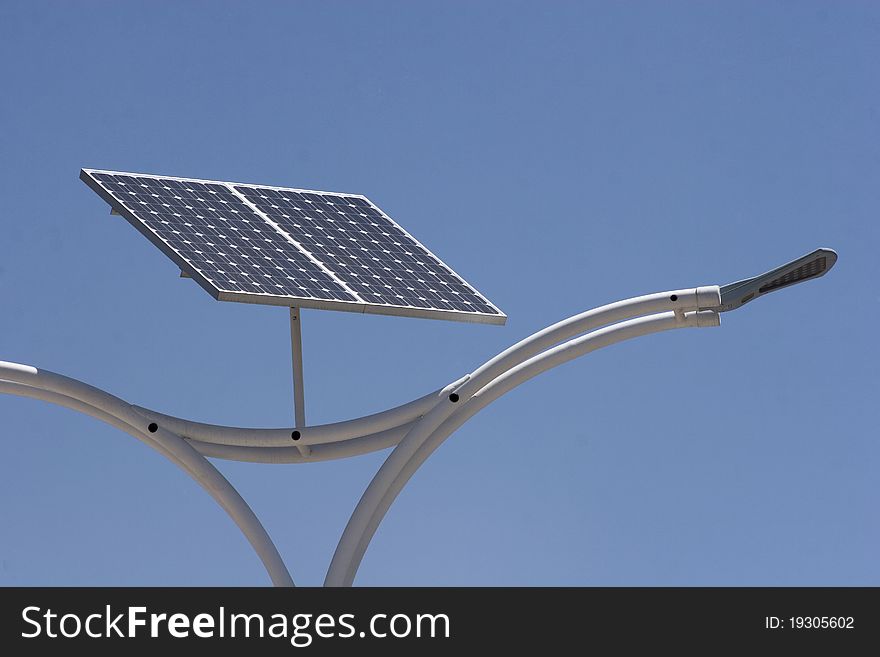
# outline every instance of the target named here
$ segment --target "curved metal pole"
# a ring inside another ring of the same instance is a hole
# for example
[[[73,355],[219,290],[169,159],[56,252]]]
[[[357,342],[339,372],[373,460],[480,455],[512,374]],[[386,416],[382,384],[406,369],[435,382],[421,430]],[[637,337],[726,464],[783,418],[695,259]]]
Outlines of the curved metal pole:
[[[357,569],[374,533],[397,496],[416,471],[439,446],[471,417],[504,394],[528,380],[552,368],[605,346],[636,337],[674,328],[720,326],[720,318],[715,312],[705,311],[686,315],[683,323],[681,317],[670,317],[669,313],[656,315],[621,323],[568,342],[528,360],[510,370],[474,395],[468,404],[452,416],[425,441],[416,454],[406,465],[399,476],[385,494],[358,546],[358,552],[349,574],[348,587],[353,582]],[[648,330],[648,324],[655,325]]]
[[[717,285],[651,294],[610,304],[584,312],[545,328],[506,350],[486,363],[470,375],[464,376],[444,387],[403,405],[361,418],[300,429],[300,438],[294,446],[291,440],[291,428],[264,429],[231,427],[191,421],[133,405],[139,413],[185,438],[197,441],[199,450],[221,458],[259,462],[303,462],[299,459],[282,452],[259,454],[252,450],[231,450],[203,448],[202,443],[246,447],[273,447],[284,448],[300,445],[312,446],[358,439],[413,423],[437,405],[438,400],[455,390],[463,400],[493,378],[524,358],[540,352],[566,339],[597,327],[637,316],[668,310],[688,311],[714,307],[720,298]],[[344,449],[340,457],[350,455]]]
[[[458,408],[457,403],[464,402],[499,375],[526,359],[572,336],[625,319],[665,311],[672,311],[681,318],[685,312],[718,307],[721,301],[719,286],[706,286],[651,294],[620,301],[581,313],[550,326],[519,342],[487,362],[468,376],[466,381],[445,399],[441,400],[417,422],[384,462],[363,494],[342,535],[325,581],[337,585],[345,579],[342,563],[351,560],[373,514],[381,503],[382,496],[428,436],[435,430]]]
[[[54,403],[65,402],[64,396],[79,404],[61,403],[106,421],[101,414],[112,417],[128,428],[112,423],[160,452],[181,468],[209,493],[234,521],[250,543],[263,563],[274,586],[293,586],[293,581],[277,549],[265,529],[251,509],[236,490],[221,473],[181,437],[161,427],[149,423],[124,401],[94,387],[58,374],[28,366],[0,361],[0,378],[8,382],[17,383],[54,394]],[[84,407],[89,407],[97,412],[91,413]]]
[[[303,428],[296,444],[312,446],[371,437],[369,450],[329,450],[326,454],[340,454],[317,459],[335,458],[372,451],[396,444],[372,439],[372,435],[413,424],[436,406],[439,399],[454,391],[464,400],[489,381],[524,359],[573,336],[601,326],[638,316],[669,310],[683,312],[714,307],[721,302],[718,285],[656,293],[620,301],[581,313],[550,326],[519,342],[485,363],[471,374],[460,378],[441,389],[405,404],[379,413],[351,420]],[[264,453],[249,448],[264,447],[284,448],[293,447],[290,428],[262,429],[222,426],[186,420],[137,406],[133,406],[139,413],[187,439],[191,439],[198,450],[209,456],[254,462],[289,463],[306,461],[279,450]],[[242,447],[248,449],[236,450],[210,448],[207,443]]]
[[[596,349],[634,337],[673,328],[720,325],[718,312],[730,310],[753,298],[754,292],[723,304],[721,287],[710,286],[652,294],[617,302],[573,316],[536,333],[494,357],[472,373],[435,392],[398,407],[362,418],[319,426],[278,429],[246,429],[193,422],[133,406],[101,390],[61,375],[27,366],[0,361],[0,392],[39,398],[83,412],[123,430],[161,453],[189,474],[226,510],[258,553],[275,585],[294,585],[271,539],[248,505],[205,456],[266,463],[289,463],[342,458],[396,445],[363,494],[342,535],[327,574],[325,585],[350,585],[373,535],[396,497],[415,472],[448,436],[494,399],[540,373]],[[766,287],[772,290],[824,274],[837,258],[833,251],[824,249],[746,282],[757,287],[770,277]],[[723,289],[739,297],[744,293],[741,281]],[[818,258],[822,268],[816,270],[804,258]],[[581,338],[568,339],[592,330]]]
[[[300,429],[301,438],[295,443],[310,446],[356,439],[412,423],[433,407],[438,399],[463,383],[468,377],[462,377],[443,388],[400,406],[367,416],[355,419]],[[138,406],[131,406],[138,412],[150,420],[157,422],[183,437],[204,443],[248,447],[294,447],[291,437],[291,428],[266,429],[230,427],[191,421],[164,414]]]
[[[122,420],[91,405],[65,395],[24,384],[0,379],[0,394],[7,394],[34,399],[61,406],[84,414],[110,425],[119,430],[132,436],[160,453],[179,467],[186,469],[176,456],[152,439],[152,435],[144,432]]]
[[[333,459],[398,445],[371,482],[343,534],[328,575],[328,582],[338,580],[340,555],[353,554],[343,576],[350,583],[370,539],[388,507],[419,464],[434,450],[422,450],[425,443],[444,432],[436,430],[453,425],[456,416],[463,422],[479,409],[464,415],[467,402],[504,373],[515,370],[520,363],[571,336],[630,317],[671,309],[677,323],[686,326],[685,312],[716,307],[721,302],[718,286],[664,292],[622,301],[582,313],[544,329],[499,354],[472,373],[435,392],[398,407],[366,417],[301,430],[301,442],[292,445],[289,429],[243,429],[192,422],[130,405],[102,390],[51,372],[0,361],[0,393],[11,386],[22,386],[15,394],[38,397],[74,408],[116,426],[147,443],[186,471],[215,498],[239,526],[258,553],[276,585],[293,585],[281,558],[259,521],[234,488],[204,457],[208,456],[258,462],[283,463]],[[316,445],[305,458],[296,448],[308,445]]]
[[[530,357],[540,353],[570,338],[598,328],[636,317],[671,311],[683,316],[687,312],[717,308],[721,302],[719,286],[704,286],[679,290],[673,290],[645,295],[615,302],[572,316],[535,333],[510,347],[485,363],[468,376],[464,384],[455,391],[461,400],[465,400],[501,374]]]
[[[396,497],[417,469],[446,438],[477,412],[506,392],[545,371],[595,350],[628,339],[675,328],[710,326],[718,326],[721,318],[713,311],[683,313],[679,311],[656,314],[623,322],[580,337],[520,362],[474,394],[470,402],[433,429],[402,466],[394,478],[382,480],[377,473],[355,510],[338,545],[325,580],[325,586],[351,586],[358,567],[373,535]],[[506,360],[513,363],[517,357],[508,350]],[[379,500],[370,507],[370,500]],[[422,420],[429,419],[433,411]]]
[[[275,464],[295,464],[332,460],[360,455],[396,446],[410,429],[413,423],[410,423],[373,434],[343,441],[313,446],[308,457],[303,457],[295,447],[257,447],[222,445],[192,440],[187,441],[203,455],[209,457],[245,462]]]
[[[92,417],[126,433],[146,444],[157,451],[180,467],[182,467],[176,457],[159,444],[154,442],[149,434],[145,433],[123,421],[95,407],[68,396],[31,386],[6,380],[0,379],[0,394],[7,394],[34,399],[61,406]]]

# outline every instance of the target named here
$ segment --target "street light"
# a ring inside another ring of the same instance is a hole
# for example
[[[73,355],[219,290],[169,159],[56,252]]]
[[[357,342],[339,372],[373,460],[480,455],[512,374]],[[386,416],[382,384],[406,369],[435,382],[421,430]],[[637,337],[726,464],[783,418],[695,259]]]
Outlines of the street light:
[[[254,513],[234,488],[205,457],[260,463],[304,463],[343,458],[389,448],[393,449],[361,497],[339,541],[325,580],[326,586],[350,586],[373,535],[398,494],[425,460],[468,419],[504,394],[541,373],[603,347],[645,335],[673,329],[720,326],[720,313],[735,309],[757,297],[794,284],[822,276],[833,266],[838,256],[832,249],[820,249],[760,276],[721,286],[715,285],[662,292],[623,300],[577,314],[539,331],[513,345],[468,374],[427,395],[398,407],[357,419],[316,426],[273,429],[227,427],[184,420],[136,406],[80,381],[30,366],[0,361],[0,392],[29,397],[72,408],[115,426],[155,449],[184,470],[224,508],[251,543],[276,586],[290,586],[294,583],[275,545]]]
[[[716,311],[724,312],[736,309],[754,299],[780,289],[802,282],[823,276],[833,266],[837,259],[837,254],[833,249],[821,248],[765,273],[757,276],[721,286],[721,305]]]

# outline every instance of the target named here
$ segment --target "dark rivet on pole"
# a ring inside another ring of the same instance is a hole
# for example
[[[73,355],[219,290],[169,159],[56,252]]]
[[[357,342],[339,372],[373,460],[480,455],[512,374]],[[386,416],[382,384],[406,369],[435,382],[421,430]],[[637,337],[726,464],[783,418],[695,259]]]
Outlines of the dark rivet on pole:
[[[454,403],[458,402],[459,400],[459,395],[456,393],[451,393],[449,396],[449,400]]]
[[[292,440],[297,441],[301,438],[301,435],[300,431],[295,430],[291,432],[291,436]]]
[[[674,302],[675,301],[677,301],[678,297],[678,296],[674,294],[670,296],[670,300]]]
[[[158,429],[158,425],[155,423],[150,423],[148,426],[148,431],[151,433],[155,433]]]

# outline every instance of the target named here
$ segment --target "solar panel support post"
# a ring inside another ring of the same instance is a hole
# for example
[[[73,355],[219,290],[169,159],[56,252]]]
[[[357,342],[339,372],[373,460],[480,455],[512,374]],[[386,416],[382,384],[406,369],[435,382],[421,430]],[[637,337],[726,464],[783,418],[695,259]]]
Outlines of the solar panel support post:
[[[304,392],[303,358],[302,354],[301,309],[297,307],[290,307],[289,315],[290,319],[290,329],[292,365],[295,429],[300,430],[306,426]],[[310,447],[305,444],[297,444],[298,450],[303,457],[308,457],[311,452]],[[300,434],[296,431],[296,440]]]

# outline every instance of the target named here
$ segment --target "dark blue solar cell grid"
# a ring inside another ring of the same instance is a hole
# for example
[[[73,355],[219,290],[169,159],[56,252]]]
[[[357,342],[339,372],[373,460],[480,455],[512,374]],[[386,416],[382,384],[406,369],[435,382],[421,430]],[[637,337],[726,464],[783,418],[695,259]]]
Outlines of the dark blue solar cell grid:
[[[355,298],[306,255],[255,212],[225,185],[140,176],[91,172],[89,175],[177,254],[220,291],[357,302]]]
[[[235,189],[318,260],[339,279],[368,303],[442,310],[501,315],[484,297],[385,216],[368,201],[360,197],[234,185]]]

